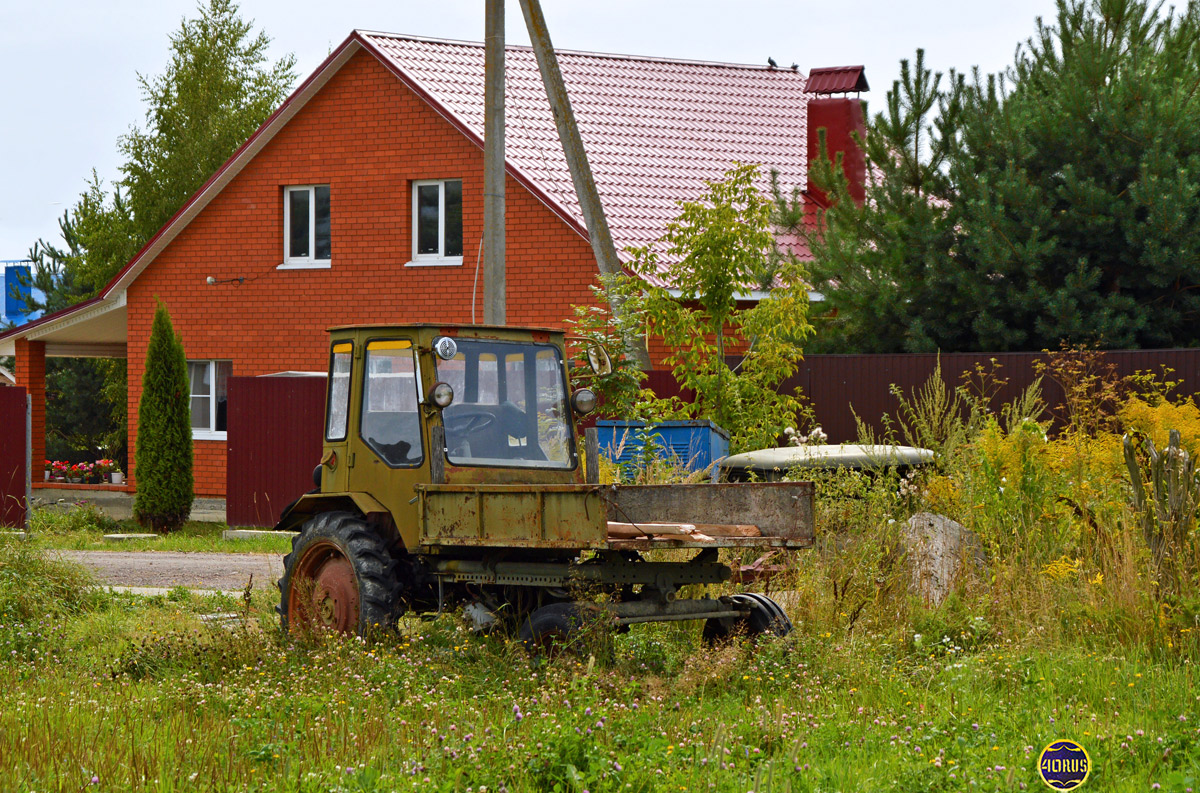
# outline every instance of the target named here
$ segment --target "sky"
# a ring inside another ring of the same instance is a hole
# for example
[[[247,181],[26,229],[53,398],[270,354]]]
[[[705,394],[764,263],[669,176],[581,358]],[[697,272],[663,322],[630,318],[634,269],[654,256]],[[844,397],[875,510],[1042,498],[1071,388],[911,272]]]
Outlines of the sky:
[[[0,160],[0,260],[25,258],[35,240],[59,241],[57,219],[78,200],[93,169],[107,182],[119,177],[118,138],[146,118],[137,76],[161,75],[169,58],[169,35],[197,10],[192,0],[2,0],[0,14]],[[899,74],[899,62],[924,47],[927,65],[935,70],[980,68],[985,72],[1001,71],[1012,62],[1016,46],[1034,33],[1036,17],[1054,18],[1054,0],[906,0],[825,0],[541,0],[555,48],[764,65],[770,56],[783,67],[796,63],[805,71],[820,66],[863,65],[872,90],[863,95],[870,106],[881,107],[885,93]],[[293,52],[301,81],[355,28],[482,42],[485,0],[322,0],[240,0],[241,15],[272,38],[272,59]],[[506,0],[506,38],[509,44],[529,44],[518,0]]]

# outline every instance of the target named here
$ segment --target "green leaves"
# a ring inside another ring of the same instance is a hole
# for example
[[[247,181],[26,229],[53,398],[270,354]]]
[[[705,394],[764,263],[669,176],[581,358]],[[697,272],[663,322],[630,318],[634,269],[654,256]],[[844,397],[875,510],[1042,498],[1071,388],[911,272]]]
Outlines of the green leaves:
[[[293,56],[289,55],[272,64],[266,60],[270,39],[262,31],[254,34],[250,23],[243,21],[233,0],[209,0],[199,6],[199,17],[183,21],[171,39],[171,60],[162,76],[138,78],[147,107],[145,129],[133,128],[119,140],[119,148],[128,161],[121,167],[139,239],[149,239],[255,130],[285,98],[295,78]]]
[[[709,418],[730,432],[734,451],[774,445],[786,426],[795,426],[802,405],[792,393],[779,393],[778,386],[795,373],[802,358],[801,344],[813,331],[807,320],[807,289],[802,268],[794,259],[772,259],[771,202],[754,186],[758,167],[736,164],[721,180],[712,182],[700,200],[680,203],[680,212],[658,245],[633,250],[632,270],[643,275],[661,270],[680,295],[639,282],[640,289],[626,305],[644,320],[649,333],[660,337],[668,349],[665,361],[682,387],[696,393],[696,402],[686,408],[696,418]],[[769,266],[774,274],[768,281],[769,294],[749,307],[739,307],[738,297],[762,286],[762,273]],[[731,357],[741,357],[732,367]]]
[[[54,312],[96,295],[127,262],[256,129],[285,98],[294,80],[294,58],[289,55],[270,65],[265,58],[270,39],[262,32],[252,35],[251,26],[239,18],[237,6],[230,0],[208,0],[195,19],[185,20],[171,39],[171,59],[163,75],[153,78],[138,76],[147,105],[145,129],[132,128],[117,144],[127,161],[120,167],[124,178],[113,185],[111,194],[95,171],[75,206],[60,219],[61,244],[37,241],[29,254],[34,263],[33,286],[45,295],[44,302],[33,298],[29,308]]]
[[[229,0],[210,0],[198,6],[198,17],[183,21],[171,39],[171,60],[163,74],[154,78],[138,77],[147,104],[145,129],[134,128],[119,140],[119,149],[127,159],[121,167],[123,176],[110,190],[94,171],[78,202],[59,221],[62,243],[39,240],[29,251],[33,266],[27,309],[51,313],[97,295],[140,249],[282,102],[294,81],[294,58],[289,55],[270,65],[265,58],[270,39],[239,18],[237,5]],[[108,368],[102,392],[97,383],[84,391],[72,390],[74,400],[104,406],[103,416],[77,427],[70,413],[48,415],[50,436],[87,436],[91,445],[100,437],[115,456],[123,457],[126,404],[126,377],[123,363]],[[63,372],[93,372],[97,365],[80,361],[50,372],[52,393],[79,385],[79,376],[65,381]]]

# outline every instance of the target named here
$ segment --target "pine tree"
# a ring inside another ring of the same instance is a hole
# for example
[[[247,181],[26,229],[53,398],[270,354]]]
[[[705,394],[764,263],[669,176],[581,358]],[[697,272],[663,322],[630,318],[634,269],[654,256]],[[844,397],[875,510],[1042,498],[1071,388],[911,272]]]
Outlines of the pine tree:
[[[887,110],[873,119],[864,144],[873,175],[862,207],[844,199],[836,167],[814,163],[814,178],[830,183],[838,202],[822,213],[820,234],[812,239],[814,286],[828,298],[814,348],[841,352],[947,350],[1039,350],[1067,342],[1119,347],[1191,346],[1200,343],[1200,40],[1200,6],[1191,3],[1182,12],[1138,0],[1059,0],[1055,22],[1039,25],[1004,76],[975,76],[970,84],[953,75],[944,87],[918,62],[889,92]]]
[[[1180,14],[1140,0],[1060,0],[1055,25],[1041,25],[1020,52],[1008,76],[1011,91],[976,88],[964,118],[962,155],[950,172],[958,187],[960,288],[972,294],[971,345],[986,350],[1057,348],[1061,340],[1115,347],[1190,346],[1200,342],[1200,39],[1200,9],[1192,3]]]
[[[136,442],[136,468],[137,490],[133,514],[138,522],[158,532],[168,532],[178,528],[187,520],[194,497],[193,458],[187,366],[182,342],[173,329],[167,308],[160,300],[154,317],[146,357],[138,415],[138,432]]]

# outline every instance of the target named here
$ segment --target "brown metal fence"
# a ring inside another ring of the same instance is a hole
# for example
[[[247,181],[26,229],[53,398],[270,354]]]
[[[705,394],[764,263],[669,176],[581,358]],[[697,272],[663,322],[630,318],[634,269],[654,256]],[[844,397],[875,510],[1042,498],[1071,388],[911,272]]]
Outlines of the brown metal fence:
[[[321,455],[325,378],[315,377],[232,377],[229,386],[227,483],[227,514],[230,525],[273,526],[282,508],[312,487],[311,474]],[[806,358],[799,372],[784,387],[799,388],[814,408],[816,419],[833,442],[853,442],[857,436],[854,414],[880,432],[882,415],[894,415],[898,404],[888,389],[893,383],[908,394],[925,383],[938,366],[938,354],[903,355],[813,355]],[[996,405],[1012,399],[1035,379],[1034,361],[1047,359],[1045,353],[963,353],[940,355],[942,378],[951,386],[960,385],[962,373],[985,367],[1007,382],[994,396]],[[1118,376],[1170,367],[1182,393],[1200,393],[1200,349],[1106,351],[1105,360],[1113,364]],[[0,434],[0,495],[5,494],[8,480],[24,482],[24,440]],[[669,372],[652,371],[646,385],[662,396],[681,393]],[[0,402],[0,427],[24,426],[24,390],[0,388],[0,394],[20,392],[20,420],[9,420]],[[1043,392],[1053,411],[1061,409],[1063,393],[1053,382],[1043,382]],[[19,459],[20,472],[5,467],[10,459]],[[7,449],[20,447],[20,453]]]
[[[324,377],[230,377],[228,395],[226,512],[229,526],[273,526],[285,506],[312,488],[312,472],[321,458],[325,384]]]
[[[898,403],[888,388],[894,384],[908,394],[924,384],[937,369],[939,354],[807,355],[797,374],[785,383],[784,388],[799,389],[813,407],[817,422],[833,442],[853,442],[857,437],[855,414],[878,433],[884,429],[880,418],[885,414],[895,416]],[[942,378],[951,388],[963,384],[962,374],[981,368],[1008,382],[993,394],[993,404],[997,406],[1014,398],[1036,379],[1035,361],[1047,361],[1048,355],[1043,352],[1014,353],[957,353],[940,355]],[[1163,366],[1173,370],[1169,379],[1181,381],[1180,394],[1200,393],[1200,349],[1104,351],[1104,362],[1112,364],[1119,378],[1141,371],[1160,372]],[[647,385],[663,397],[679,392],[668,372],[652,372]],[[1062,416],[1063,392],[1057,384],[1043,379],[1042,390],[1053,415]]]
[[[19,387],[0,387],[0,462],[0,526],[12,528],[24,528],[26,524],[28,471],[27,466],[27,400],[26,389]]]

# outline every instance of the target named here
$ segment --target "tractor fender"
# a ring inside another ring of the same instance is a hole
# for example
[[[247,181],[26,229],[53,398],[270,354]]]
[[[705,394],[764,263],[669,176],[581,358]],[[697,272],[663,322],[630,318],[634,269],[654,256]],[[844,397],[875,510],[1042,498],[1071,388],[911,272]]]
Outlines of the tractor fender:
[[[357,513],[370,522],[390,521],[390,511],[370,494],[362,492],[327,493],[311,492],[302,496],[283,509],[280,519],[274,527],[274,531],[297,531],[301,525],[314,515],[332,511],[348,511]]]

